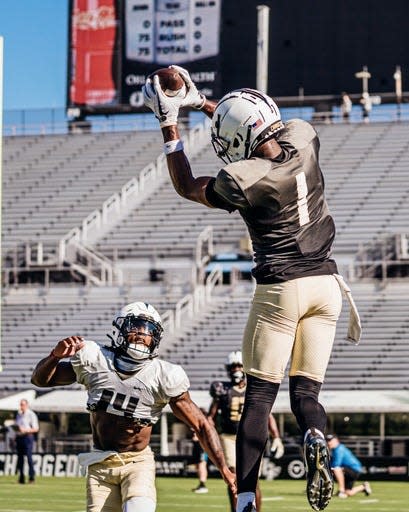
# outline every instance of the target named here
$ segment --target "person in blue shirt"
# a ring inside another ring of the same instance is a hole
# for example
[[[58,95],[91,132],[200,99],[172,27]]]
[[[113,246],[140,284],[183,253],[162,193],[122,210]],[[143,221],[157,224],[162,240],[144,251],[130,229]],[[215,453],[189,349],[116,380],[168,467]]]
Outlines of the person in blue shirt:
[[[361,484],[354,486],[354,484],[362,472],[363,468],[361,463],[351,450],[344,445],[335,434],[327,434],[326,439],[331,456],[330,465],[339,488],[338,497],[343,498],[350,497],[360,492],[364,492],[368,497],[372,491],[369,482],[365,482]]]

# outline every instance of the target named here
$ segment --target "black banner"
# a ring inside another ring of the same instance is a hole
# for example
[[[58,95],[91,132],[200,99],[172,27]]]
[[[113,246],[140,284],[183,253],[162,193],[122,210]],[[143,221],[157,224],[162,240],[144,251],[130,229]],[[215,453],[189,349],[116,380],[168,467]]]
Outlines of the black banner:
[[[364,468],[360,480],[399,480],[404,481],[409,479],[409,458],[403,457],[364,457],[360,458]],[[47,453],[33,455],[36,474],[40,476],[73,477],[80,476],[80,470],[77,454],[56,454]],[[305,478],[305,469],[301,457],[293,456],[285,456],[280,459],[264,458],[262,468],[261,477],[268,480],[279,479],[293,479],[297,480]],[[156,476],[197,476],[196,470],[192,457],[180,456],[156,456]],[[0,453],[0,476],[15,475],[17,468],[17,455],[12,453]],[[219,473],[217,469],[213,464],[209,464],[209,476],[218,477]]]

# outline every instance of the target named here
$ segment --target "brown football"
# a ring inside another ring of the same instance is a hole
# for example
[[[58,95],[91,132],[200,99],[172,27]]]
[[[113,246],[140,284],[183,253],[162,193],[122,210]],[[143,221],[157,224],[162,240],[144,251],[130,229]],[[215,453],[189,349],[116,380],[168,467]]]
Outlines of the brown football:
[[[175,96],[186,85],[183,79],[177,71],[171,68],[160,68],[149,75],[149,78],[153,79],[154,74],[159,76],[159,82],[162,89],[167,96]]]

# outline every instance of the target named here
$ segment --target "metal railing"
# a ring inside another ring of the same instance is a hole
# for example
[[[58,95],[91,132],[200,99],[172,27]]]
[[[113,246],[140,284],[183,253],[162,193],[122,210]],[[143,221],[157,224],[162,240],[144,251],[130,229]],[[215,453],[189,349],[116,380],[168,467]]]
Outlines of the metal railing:
[[[81,284],[88,285],[122,285],[122,273],[114,267],[110,268],[106,263],[100,261],[95,266],[89,258],[86,264],[83,262],[84,267],[80,269],[75,263],[70,267],[65,265],[41,266],[2,266],[2,284],[5,293],[10,287],[27,286],[41,286],[48,288],[53,284],[63,283],[68,286]],[[381,259],[337,264],[339,271],[349,282],[365,281],[370,282],[377,282],[383,285],[405,278],[409,280],[409,261],[390,261]],[[237,284],[242,282],[240,274],[233,269],[229,285],[233,290]],[[221,269],[216,272],[210,273],[207,279],[224,281]],[[197,284],[204,281],[196,279]],[[199,277],[201,272],[196,272]],[[87,248],[83,248],[86,254]],[[189,283],[193,282],[189,278]]]
[[[157,157],[156,161],[149,164],[140,172],[138,176],[131,179],[122,187],[119,193],[114,193],[102,204],[101,208],[96,209],[83,220],[81,226],[74,228],[67,233],[59,242],[58,257],[59,263],[62,264],[66,260],[67,247],[72,241],[87,245],[91,244],[102,235],[100,234],[113,226],[127,213],[133,209],[145,196],[146,189],[150,193],[159,186],[167,174],[165,174],[167,168],[165,155],[162,153]],[[185,144],[185,151],[193,155],[202,149],[205,142],[204,132],[208,130],[209,126],[209,120],[204,120],[204,122],[194,127],[188,134]]]
[[[65,109],[61,107],[46,109],[4,110],[3,131],[3,136],[39,135],[81,133],[80,124],[77,132],[73,131],[70,121],[66,118]],[[134,114],[103,116],[90,116],[87,121],[87,129],[93,133],[122,131],[145,130],[158,130],[158,123],[153,114],[145,113]],[[298,106],[287,107],[281,106],[280,110],[284,120],[296,117],[310,121],[318,121],[339,123],[343,121],[339,106],[335,106],[326,112],[316,111],[313,106],[308,104],[308,98],[303,99]],[[403,103],[399,104],[389,103],[388,104],[374,105],[369,115],[369,122],[409,121],[409,103]],[[363,121],[361,105],[353,104],[349,122],[358,123]],[[180,119],[190,126],[196,122],[200,122],[205,115],[201,113],[192,112],[187,119]]]

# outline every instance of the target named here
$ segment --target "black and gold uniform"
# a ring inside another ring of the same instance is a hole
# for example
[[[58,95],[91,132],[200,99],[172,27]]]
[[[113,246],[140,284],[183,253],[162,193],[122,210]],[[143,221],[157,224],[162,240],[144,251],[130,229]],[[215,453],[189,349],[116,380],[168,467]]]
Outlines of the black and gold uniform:
[[[290,399],[293,413],[312,450],[311,432],[319,432],[318,437],[321,443],[326,422],[326,414],[318,399],[334,341],[336,325],[342,306],[342,296],[337,274],[337,266],[331,255],[331,248],[335,235],[335,225],[328,208],[324,193],[324,180],[319,164],[319,139],[313,127],[307,122],[296,119],[286,123],[284,129],[275,137],[281,151],[274,159],[253,156],[227,164],[207,186],[206,197],[210,205],[230,211],[238,210],[246,225],[252,242],[255,264],[253,275],[257,284],[243,338],[243,362],[248,384],[245,404],[236,442],[238,489],[242,496],[253,496],[267,433],[264,422],[273,405],[289,359]],[[313,461],[308,472],[308,500],[316,510],[324,508],[329,501],[332,491],[330,476],[324,478],[323,491],[317,492],[310,483],[317,479]],[[322,458],[327,468],[328,456],[324,450]]]
[[[148,81],[144,90],[145,103],[156,115],[163,133],[168,169],[175,189],[181,196],[209,207],[220,208],[229,212],[237,210],[246,224],[253,245],[255,265],[253,275],[257,283],[243,338],[243,364],[247,379],[246,398],[237,434],[237,464],[238,512],[252,511],[260,463],[268,436],[267,421],[289,360],[290,394],[291,407],[305,440],[307,475],[307,497],[314,511],[325,509],[331,497],[333,488],[324,436],[327,415],[318,398],[334,341],[336,325],[342,306],[341,288],[346,294],[351,305],[349,339],[358,342],[361,334],[359,318],[349,290],[337,272],[337,265],[330,255],[336,227],[325,200],[324,181],[319,162],[319,138],[314,128],[306,121],[296,119],[283,123],[279,109],[274,100],[261,91],[245,88],[230,91],[216,103],[206,99],[197,89],[187,70],[177,67],[187,84],[188,92],[185,97],[169,99]],[[200,108],[211,120],[211,141],[217,155],[226,164],[215,176],[194,176],[189,160],[184,152],[178,129],[178,109],[182,106]]]
[[[245,394],[245,386],[241,387],[230,382],[215,381],[211,384],[210,391],[211,397],[218,402],[218,423],[222,433],[236,435],[244,404]]]
[[[256,265],[253,274],[259,284],[276,283],[305,276],[332,274],[337,272],[335,261],[330,258],[332,244],[335,234],[335,226],[327,205],[324,194],[324,181],[318,161],[319,140],[315,131],[310,124],[298,118],[287,123],[277,139],[282,151],[281,155],[275,160],[254,157],[229,164],[220,171],[215,180],[209,183],[207,190],[207,197],[214,206],[231,211],[238,210],[246,224],[252,241]]]
[[[324,180],[318,163],[319,140],[313,127],[305,121],[295,119],[287,123],[277,139],[282,152],[275,160],[253,157],[228,164],[220,171],[215,179],[208,184],[207,197],[214,206],[232,211],[237,209],[247,225],[254,249],[255,267],[253,272],[257,285],[243,341],[243,360],[246,373],[273,382],[280,383],[289,358],[292,354],[290,376],[302,375],[322,383],[330,354],[335,333],[335,327],[341,308],[342,298],[338,283],[333,274],[337,273],[336,263],[331,257],[331,247],[335,234],[335,227],[324,196]],[[322,308],[322,318],[310,318],[317,308]],[[308,342],[309,350],[304,346]]]

